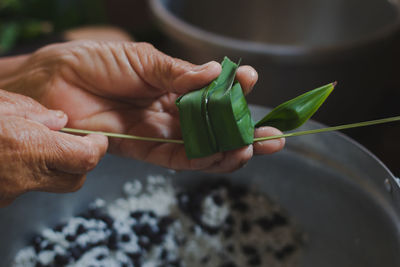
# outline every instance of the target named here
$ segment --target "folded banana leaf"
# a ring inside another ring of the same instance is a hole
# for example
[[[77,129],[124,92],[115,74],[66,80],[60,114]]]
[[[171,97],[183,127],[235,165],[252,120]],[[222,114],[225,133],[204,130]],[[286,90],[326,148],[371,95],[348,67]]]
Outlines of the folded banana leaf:
[[[195,158],[204,157],[219,152],[230,150],[253,143],[254,129],[254,125],[246,101],[239,83],[237,83],[232,87],[238,65],[225,57],[222,63],[222,71],[218,78],[208,86],[200,90],[191,92],[178,98],[176,103],[179,110],[182,135],[185,145],[186,154],[190,158]]]
[[[248,145],[253,143],[254,133],[254,127],[269,126],[275,127],[283,131],[292,130],[300,126],[304,123],[316,112],[332,91],[336,84],[329,84],[306,93],[280,105],[255,124],[252,119],[246,100],[239,82],[235,82],[236,71],[239,65],[225,57],[222,63],[222,70],[220,75],[209,85],[199,90],[188,93],[178,98],[176,102],[179,111],[181,130],[186,152],[188,158],[198,158],[208,156],[218,152],[228,151]]]

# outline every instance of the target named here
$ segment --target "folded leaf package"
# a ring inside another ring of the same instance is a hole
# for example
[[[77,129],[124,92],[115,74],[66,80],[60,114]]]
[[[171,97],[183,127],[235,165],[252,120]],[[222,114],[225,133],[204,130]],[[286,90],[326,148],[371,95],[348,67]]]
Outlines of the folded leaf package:
[[[198,158],[207,156],[219,152],[235,149],[252,143],[254,134],[254,124],[240,85],[235,79],[236,71],[239,65],[225,57],[222,63],[222,70],[220,76],[209,85],[197,91],[193,91],[178,98],[176,102],[179,110],[182,135],[184,141],[186,153],[189,158]]]
[[[269,126],[275,127],[283,131],[289,131],[297,128],[306,122],[318,109],[334,89],[335,83],[326,85],[308,92],[280,105],[274,109],[258,122],[254,123],[240,84],[235,81],[236,71],[239,65],[225,57],[222,63],[222,69],[221,73],[211,84],[199,90],[188,93],[178,98],[176,102],[179,111],[180,117],[181,130],[186,152],[188,158],[198,158],[208,156],[218,152],[228,151],[248,145],[253,143],[254,133],[254,127]]]

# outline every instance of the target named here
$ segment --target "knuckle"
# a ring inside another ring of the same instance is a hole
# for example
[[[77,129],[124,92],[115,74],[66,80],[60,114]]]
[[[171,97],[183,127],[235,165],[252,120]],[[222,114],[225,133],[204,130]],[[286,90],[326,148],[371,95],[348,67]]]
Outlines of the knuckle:
[[[146,51],[156,50],[156,49],[152,44],[145,42],[141,42],[136,44],[138,47],[138,48],[143,50]]]

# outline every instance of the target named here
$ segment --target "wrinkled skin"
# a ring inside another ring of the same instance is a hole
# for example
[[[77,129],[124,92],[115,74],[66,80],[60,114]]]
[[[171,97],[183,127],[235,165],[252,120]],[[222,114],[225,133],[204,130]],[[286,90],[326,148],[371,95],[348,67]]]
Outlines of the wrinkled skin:
[[[19,195],[27,191],[36,190],[54,192],[68,192],[75,191],[81,187],[85,179],[85,174],[97,165],[98,161],[105,153],[107,149],[107,139],[100,135],[91,135],[84,137],[74,136],[56,132],[66,124],[67,118],[64,113],[49,110],[30,98],[0,90],[0,207],[8,204]]]
[[[47,145],[58,149],[56,137],[68,139],[71,143],[69,150],[72,154],[89,153],[93,157],[89,159],[83,159],[82,164],[86,166],[83,170],[87,171],[94,167],[108,142],[97,135],[78,137],[52,131],[60,129],[66,122],[68,127],[131,134],[150,137],[181,139],[178,110],[175,105],[176,98],[181,94],[203,87],[219,75],[222,66],[214,62],[199,66],[167,56],[147,43],[79,41],[46,46],[26,58],[4,85],[0,84],[6,90],[31,97],[47,108],[54,110],[61,110],[67,114],[68,119],[55,125],[49,125],[44,121],[24,123],[24,118],[18,118],[15,123],[22,120],[10,135],[18,136],[18,132],[30,131],[30,136],[27,141],[16,138],[15,143],[21,142],[20,154],[25,152],[30,145],[31,153],[39,158],[33,168],[38,171],[33,179],[41,180],[41,170],[45,165],[42,160],[55,151],[41,150],[45,139]],[[201,159],[187,159],[183,145],[177,144],[138,141],[109,138],[109,148],[110,152],[178,170],[190,169],[211,172],[230,172],[242,166],[255,154],[268,154],[281,150],[284,145],[284,140],[274,140],[261,142],[232,151],[217,154]],[[249,93],[257,80],[257,72],[249,66],[243,66],[238,69],[237,78],[241,84],[245,94]],[[269,127],[256,129],[255,137],[280,134],[279,130]],[[71,157],[66,157],[58,160],[67,165],[76,160]],[[54,190],[27,186],[26,190]],[[43,175],[49,179],[54,174],[44,170]],[[78,182],[73,189],[78,188],[83,180],[81,175]],[[61,185],[58,191],[63,191]]]

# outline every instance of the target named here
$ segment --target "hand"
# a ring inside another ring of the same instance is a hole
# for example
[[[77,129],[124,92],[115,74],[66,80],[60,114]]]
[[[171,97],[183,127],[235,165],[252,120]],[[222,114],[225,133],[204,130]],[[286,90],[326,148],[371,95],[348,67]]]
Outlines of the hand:
[[[32,99],[24,96],[0,90],[0,207],[7,205],[19,195],[25,192],[34,190],[52,192],[70,192],[79,189],[84,182],[85,174],[95,166],[107,150],[107,139],[100,135],[89,135],[85,137],[80,137],[56,132],[67,124],[67,116],[62,112],[47,109]]]
[[[28,58],[21,68],[18,81],[12,85],[12,90],[35,98],[48,108],[63,110],[69,117],[68,127],[131,134],[141,136],[177,139],[181,139],[178,112],[174,102],[178,96],[191,90],[199,89],[210,82],[219,75],[221,68],[219,64],[214,62],[199,66],[167,56],[147,43],[79,41],[48,46],[36,52]],[[187,159],[183,145],[116,139],[110,138],[110,148],[111,152],[178,170],[188,169],[215,172],[228,172],[239,168],[251,158],[254,153],[263,154],[276,152],[284,146],[284,139],[262,142],[233,151],[218,153],[209,157],[191,160]],[[250,92],[257,79],[257,72],[249,66],[243,66],[238,69],[237,78],[246,94]],[[280,134],[278,130],[267,127],[256,130],[256,136],[264,136]]]

